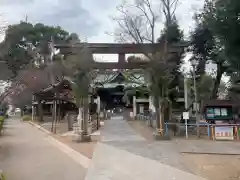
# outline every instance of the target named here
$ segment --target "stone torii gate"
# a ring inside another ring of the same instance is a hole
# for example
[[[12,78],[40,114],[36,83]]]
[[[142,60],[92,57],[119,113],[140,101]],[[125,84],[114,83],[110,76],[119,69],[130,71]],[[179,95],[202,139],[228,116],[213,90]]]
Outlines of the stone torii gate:
[[[139,69],[146,68],[150,66],[151,66],[152,62],[148,61],[131,62],[127,62],[126,59],[125,55],[128,54],[142,54],[159,53],[163,53],[164,49],[164,43],[148,44],[127,44],[107,43],[81,43],[73,45],[65,44],[57,44],[56,43],[55,48],[59,48],[61,53],[66,55],[68,54],[77,53],[77,51],[79,51],[84,48],[88,48],[92,54],[117,54],[118,56],[118,62],[110,62],[106,63],[102,62],[96,62],[90,66],[94,69]],[[172,44],[172,45],[168,47],[168,58],[173,54],[180,54],[184,52],[184,48],[186,47],[186,43],[179,43],[177,44]]]
[[[92,63],[91,68],[94,69],[98,69],[102,70],[109,69],[144,69],[148,68],[152,66],[156,66],[157,61],[154,62],[150,61],[128,62],[126,60],[126,54],[145,54],[165,53],[166,45],[164,42],[162,43],[156,43],[152,44],[148,43],[144,44],[133,44],[127,43],[129,44],[106,43],[80,43],[72,45],[70,44],[55,44],[54,47],[58,49],[60,49],[60,53],[64,55],[73,54],[78,52],[85,48],[89,49],[92,54],[117,54],[118,56],[118,62],[96,62]],[[181,54],[184,52],[184,48],[188,46],[186,42],[181,42],[183,43],[172,44],[167,47],[167,55],[165,56],[167,60],[173,55],[175,54],[176,55]],[[160,123],[157,123],[159,127],[155,127],[160,130],[163,126],[160,121]]]

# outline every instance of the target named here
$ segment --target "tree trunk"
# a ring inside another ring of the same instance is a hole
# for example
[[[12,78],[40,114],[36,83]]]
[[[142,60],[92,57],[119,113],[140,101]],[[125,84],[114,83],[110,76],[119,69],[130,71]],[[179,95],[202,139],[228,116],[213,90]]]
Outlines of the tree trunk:
[[[159,97],[154,97],[154,103],[156,111],[156,128],[157,130],[160,129],[160,123],[161,115],[160,117],[161,111],[160,106]]]
[[[83,130],[83,108],[81,107],[79,107],[78,110],[77,122],[79,126],[80,129]]]
[[[160,101],[160,133],[163,137],[164,120],[165,118],[165,106],[164,102],[161,103]]]
[[[165,110],[163,102],[162,104],[160,99],[159,97],[155,97],[154,104],[155,104],[156,112],[156,131],[158,132],[155,132],[159,134],[157,135],[163,135],[163,131],[164,117],[164,112]]]
[[[172,120],[172,102],[168,102],[168,122],[171,122]]]
[[[84,123],[83,129],[83,133],[84,135],[88,135],[88,126],[89,112],[88,113],[89,109],[88,108],[89,104],[88,97],[84,97],[86,98],[83,98],[83,123],[84,121],[83,125]]]
[[[164,123],[167,122],[171,122],[171,116],[172,112],[171,107],[171,102],[164,102],[164,109],[165,107],[164,112],[164,116],[165,120],[164,118]]]
[[[218,95],[218,91],[221,81],[221,80],[223,73],[222,68],[222,64],[218,64],[217,67],[217,73],[213,88],[212,92],[211,99],[217,99]]]

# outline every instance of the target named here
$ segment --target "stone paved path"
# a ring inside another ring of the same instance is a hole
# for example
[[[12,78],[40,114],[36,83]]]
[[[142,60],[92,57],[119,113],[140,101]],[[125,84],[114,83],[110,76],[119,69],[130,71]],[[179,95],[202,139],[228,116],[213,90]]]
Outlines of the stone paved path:
[[[126,122],[127,121],[124,121],[122,116],[114,116],[116,117],[112,117],[111,120],[109,120],[105,121],[104,125],[103,130],[101,130],[102,141],[105,142],[117,142],[136,141],[145,141],[145,139],[137,134],[136,133]]]
[[[171,150],[172,147],[170,143],[166,142],[162,142],[162,144],[148,144],[141,136],[136,133],[122,117],[114,117],[110,120],[106,121],[103,129],[101,133],[103,137],[103,141],[98,144],[93,157],[93,161],[87,173],[86,180],[118,180],[122,179],[135,180],[155,180],[159,179],[170,180],[183,180],[187,179],[196,180],[204,180],[204,178],[199,177],[188,172],[179,169],[184,169],[183,167],[177,168],[172,166],[174,165],[177,166],[182,163],[179,162],[179,158],[173,150]],[[177,162],[178,163],[173,163],[173,161]],[[172,164],[168,162],[172,162]]]
[[[6,135],[0,138],[0,169],[4,170],[9,180],[28,180],[32,179],[37,180],[82,180],[85,178],[86,170],[70,157],[65,154],[52,144],[50,142],[46,134],[31,126],[30,124],[21,122],[17,119],[8,119],[5,134]]]

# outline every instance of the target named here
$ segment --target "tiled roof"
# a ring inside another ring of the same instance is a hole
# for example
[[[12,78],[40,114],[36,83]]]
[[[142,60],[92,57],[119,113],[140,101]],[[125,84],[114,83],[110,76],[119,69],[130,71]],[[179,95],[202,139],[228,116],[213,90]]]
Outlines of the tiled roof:
[[[239,106],[240,104],[240,103],[236,102],[232,100],[209,100],[205,102],[204,101],[204,106],[219,106],[217,105],[222,106]]]
[[[135,73],[127,72],[127,73],[119,71],[114,71],[110,72],[102,73],[98,75],[97,76],[94,81],[95,85],[97,83],[105,84],[105,86],[109,86],[117,84],[129,84],[127,85],[133,84],[140,85],[138,84],[143,84],[145,83],[145,79],[143,74],[139,73]],[[125,77],[125,80],[121,79],[121,81],[116,79],[117,78],[121,77]]]

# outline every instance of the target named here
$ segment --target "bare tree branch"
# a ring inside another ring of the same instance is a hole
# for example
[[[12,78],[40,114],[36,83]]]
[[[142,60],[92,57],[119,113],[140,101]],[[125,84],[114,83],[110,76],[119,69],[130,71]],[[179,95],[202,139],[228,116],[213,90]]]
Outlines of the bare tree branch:
[[[134,4],[130,4],[124,3],[118,6],[117,10],[120,14],[120,16],[114,17],[112,17],[112,21],[113,20],[118,24],[119,28],[115,31],[114,35],[115,35],[118,41],[123,42],[142,43],[147,42],[154,43],[156,39],[155,34],[156,23],[160,16],[161,15],[156,12],[158,11],[154,11],[153,6],[150,2],[150,0],[140,0]]]
[[[168,26],[170,25],[172,21],[175,17],[176,8],[177,8],[179,1],[180,0],[161,0],[163,6],[162,7],[163,12],[165,16],[166,24]]]

